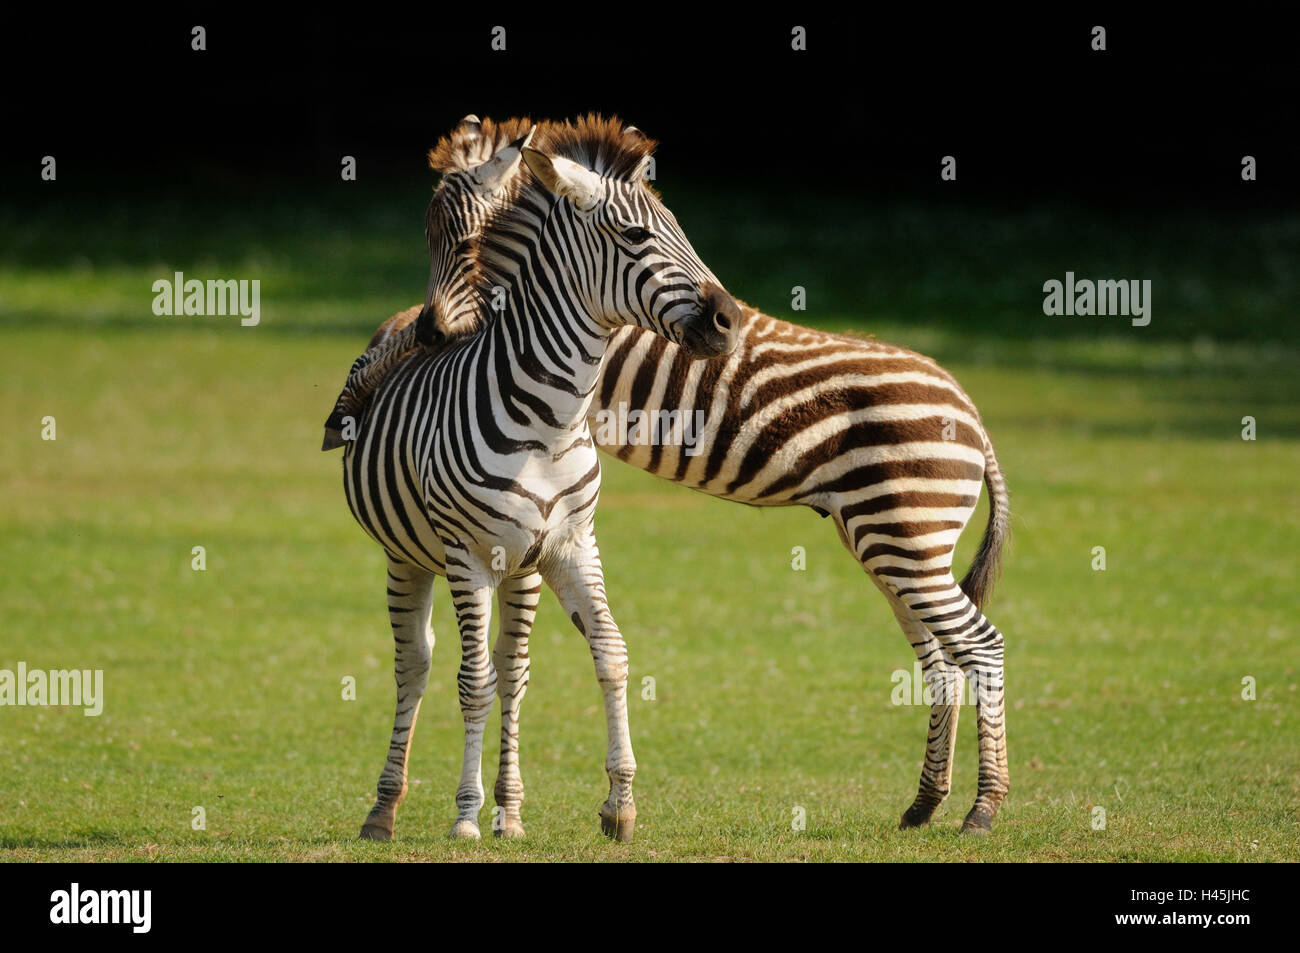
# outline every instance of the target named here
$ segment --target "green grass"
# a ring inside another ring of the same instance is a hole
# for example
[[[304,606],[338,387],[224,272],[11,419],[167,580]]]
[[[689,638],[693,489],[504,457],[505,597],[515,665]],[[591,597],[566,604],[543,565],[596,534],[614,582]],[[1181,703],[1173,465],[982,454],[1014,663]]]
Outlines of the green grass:
[[[600,837],[596,810],[604,796],[604,721],[587,647],[547,594],[536,626],[522,736],[525,842],[449,843],[461,743],[455,626],[444,586],[436,597],[434,670],[413,748],[410,791],[392,844],[357,843],[391,730],[393,690],[381,553],[352,522],[342,495],[338,456],[318,453],[320,426],[350,362],[377,321],[420,297],[419,200],[330,209],[304,224],[292,205],[264,209],[254,229],[232,212],[198,229],[192,209],[157,200],[94,215],[77,230],[67,209],[0,209],[0,341],[8,360],[0,381],[5,439],[0,445],[0,668],[103,668],[107,698],[100,718],[65,709],[0,708],[0,858],[15,860],[628,859],[883,860],[1282,860],[1300,857],[1300,690],[1296,542],[1300,521],[1300,387],[1296,384],[1294,275],[1270,272],[1269,256],[1296,251],[1293,220],[1230,227],[1249,248],[1216,264],[1177,245],[1186,224],[1148,224],[1135,240],[1100,218],[1083,223],[1081,245],[1055,258],[1029,212],[981,226],[972,212],[914,218],[915,245],[962,246],[952,222],[966,223],[968,268],[936,261],[891,279],[887,264],[844,272],[835,259],[769,268],[780,244],[764,230],[728,232],[664,189],[704,255],[740,296],[786,315],[791,273],[832,290],[801,319],[873,332],[943,358],[979,404],[1011,484],[1015,535],[990,615],[1006,634],[1012,791],[990,838],[962,838],[955,830],[975,794],[974,716],[964,715],[953,795],[929,830],[896,832],[896,821],[916,790],[927,711],[891,705],[891,673],[914,660],[887,607],[825,523],[808,510],[754,511],[676,488],[609,460],[597,523],[612,604],[630,646],[639,816],[636,841],[613,845]],[[1020,273],[1059,277],[1093,249],[1139,243],[1111,273],[1199,275],[1223,310],[1159,298],[1151,329],[1053,327],[1030,292],[1012,335]],[[149,282],[173,269],[263,279],[263,326],[243,329],[232,319],[160,319],[149,314]],[[811,215],[784,207],[772,213],[795,236],[812,235]],[[936,319],[931,311],[967,302],[977,314],[963,326]],[[913,212],[886,208],[874,250]],[[1000,272],[983,240],[991,234],[1014,262]],[[964,567],[983,524],[983,504],[958,556]],[[1259,440],[1240,440],[1242,416],[1258,418]],[[485,763],[488,790],[495,775],[495,718]],[[207,572],[190,571],[194,545],[207,547]],[[58,440],[41,441],[43,416],[57,417]],[[794,545],[807,547],[807,571],[790,569]],[[1092,547],[1106,547],[1107,571],[1091,570]],[[341,679],[357,678],[357,701],[341,700]],[[206,809],[207,830],[191,830],[192,807]],[[1243,676],[1258,681],[1256,701],[1241,699]],[[1106,830],[1090,828],[1093,806],[1106,808]],[[641,700],[643,677],[655,678],[656,700]],[[806,809],[807,829],[792,830],[793,808]]]

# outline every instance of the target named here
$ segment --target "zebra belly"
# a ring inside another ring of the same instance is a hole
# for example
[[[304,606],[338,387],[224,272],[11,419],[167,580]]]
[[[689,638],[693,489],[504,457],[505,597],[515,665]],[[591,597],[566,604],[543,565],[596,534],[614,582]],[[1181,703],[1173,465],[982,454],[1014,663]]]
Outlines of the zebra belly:
[[[345,479],[349,504],[354,517],[363,530],[396,560],[414,565],[439,575],[445,575],[446,556],[444,545],[434,532],[423,509],[406,501],[399,505],[389,505],[382,511],[367,490],[359,490]]]
[[[349,507],[358,524],[395,559],[445,576],[446,555],[444,546],[429,521],[422,499],[418,481],[412,481],[410,470],[385,441],[367,439],[363,436],[344,448],[344,487]]]

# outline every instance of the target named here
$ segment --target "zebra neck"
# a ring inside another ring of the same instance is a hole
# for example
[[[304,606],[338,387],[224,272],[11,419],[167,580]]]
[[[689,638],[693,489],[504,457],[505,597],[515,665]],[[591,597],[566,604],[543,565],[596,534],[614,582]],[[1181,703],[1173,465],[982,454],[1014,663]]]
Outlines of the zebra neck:
[[[579,283],[582,250],[571,246],[572,223],[569,206],[549,199],[537,205],[518,204],[515,217],[497,225],[499,232],[484,237],[479,249],[485,295],[479,305],[487,326],[487,347],[491,356],[483,370],[493,376],[492,387],[498,392],[506,414],[516,424],[531,425],[540,435],[550,429],[559,442],[576,431],[585,433],[587,416],[610,331],[593,316],[591,304]]]
[[[485,360],[478,362],[481,384],[494,391],[511,419],[534,429],[544,438],[548,432],[561,439],[585,426],[610,331],[596,323],[582,307],[574,304],[567,294],[548,291],[531,296],[534,302],[546,302],[546,306],[530,306],[517,294],[511,295],[503,312],[490,320],[483,340]]]

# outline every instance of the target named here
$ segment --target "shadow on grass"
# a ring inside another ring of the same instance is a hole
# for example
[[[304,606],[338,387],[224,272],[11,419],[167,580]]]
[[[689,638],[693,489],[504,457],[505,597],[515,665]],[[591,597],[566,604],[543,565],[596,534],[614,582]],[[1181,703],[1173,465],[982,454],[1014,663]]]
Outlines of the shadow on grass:
[[[63,836],[47,836],[36,834],[0,834],[0,849],[16,850],[21,849],[51,850],[114,846],[132,846],[129,842],[116,832],[100,830],[83,830]]]

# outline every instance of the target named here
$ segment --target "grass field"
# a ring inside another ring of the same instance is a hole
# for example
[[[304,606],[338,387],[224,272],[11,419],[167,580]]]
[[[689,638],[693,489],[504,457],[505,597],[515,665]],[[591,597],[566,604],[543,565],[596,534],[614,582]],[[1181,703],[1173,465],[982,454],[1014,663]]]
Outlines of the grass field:
[[[891,704],[891,674],[914,660],[886,605],[825,523],[808,510],[755,511],[694,494],[608,461],[597,524],[612,605],[630,646],[633,687],[653,676],[655,700],[632,695],[630,718],[637,759],[637,840],[615,845],[600,837],[596,811],[606,792],[601,702],[586,646],[548,593],[537,621],[522,735],[526,841],[448,842],[462,736],[454,680],[460,654],[445,585],[436,597],[434,670],[413,746],[410,789],[392,844],[358,843],[391,729],[393,690],[381,551],[354,524],[343,499],[338,456],[318,453],[321,425],[349,364],[377,322],[421,295],[420,194],[310,208],[287,200],[261,208],[254,228],[239,209],[193,209],[159,197],[99,208],[80,221],[71,202],[33,211],[0,207],[0,390],[5,438],[0,447],[0,667],[103,669],[104,712],[0,707],[0,858],[12,860],[1283,860],[1300,858],[1300,659],[1296,559],[1300,512],[1300,362],[1295,345],[1300,230],[1294,220],[1148,222],[1132,228],[1096,215],[1065,231],[1047,213],[921,212],[901,206],[863,215],[848,233],[857,260],[818,229],[828,209],[746,203],[743,196],[718,196],[716,218],[691,213],[697,197],[664,190],[702,254],[738,295],[781,316],[873,333],[942,358],[979,404],[1012,489],[1014,540],[989,615],[1006,634],[1012,791],[989,838],[958,836],[975,788],[974,713],[964,715],[953,795],[929,830],[894,830],[917,785],[927,709]],[[1156,279],[1153,325],[1130,329],[1122,319],[1045,319],[1041,283],[1066,271]],[[262,323],[152,317],[150,283],[175,269],[200,277],[262,277]],[[957,560],[964,568],[983,528],[983,502]],[[789,286],[809,287],[809,313],[790,315]],[[496,753],[494,717],[485,764],[489,802]],[[807,548],[807,571],[791,570],[791,547]],[[1240,439],[1244,415],[1257,418],[1258,440]],[[206,547],[207,571],[191,570],[191,548]],[[57,418],[57,440],[40,439],[44,416]],[[356,701],[342,700],[343,677],[356,677]],[[1106,547],[1106,571],[1092,570],[1095,546]],[[206,830],[191,829],[194,807],[205,809]]]

